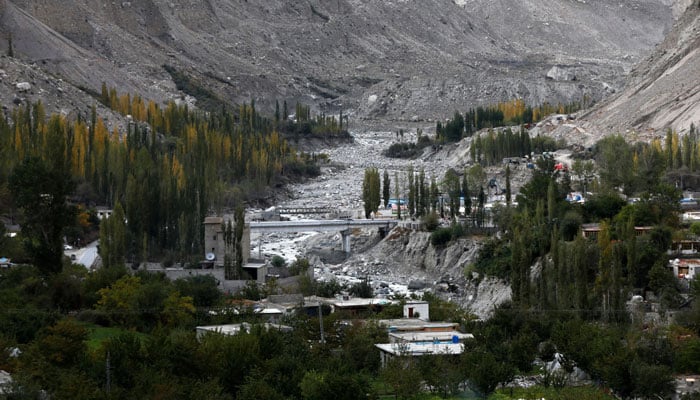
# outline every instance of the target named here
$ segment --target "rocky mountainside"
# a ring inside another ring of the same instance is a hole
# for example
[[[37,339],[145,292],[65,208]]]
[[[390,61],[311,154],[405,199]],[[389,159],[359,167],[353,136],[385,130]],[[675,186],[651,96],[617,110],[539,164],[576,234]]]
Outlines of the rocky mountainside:
[[[584,118],[600,131],[613,131],[622,132],[633,131],[642,136],[660,135],[668,126],[683,132],[688,129],[693,122],[697,127],[700,122],[700,1],[695,1],[680,18],[663,42],[656,47],[652,54],[637,66],[631,73],[624,90],[604,102],[587,114]]]
[[[573,101],[587,96],[596,101],[622,85],[626,73],[670,29],[679,8],[690,0],[427,0],[341,0],[323,1],[185,0],[97,1],[0,0],[0,49],[5,53],[11,35],[15,56],[79,87],[97,91],[103,81],[121,91],[137,92],[150,99],[165,100],[183,95],[163,65],[171,66],[192,83],[228,101],[241,102],[254,98],[261,107],[271,110],[275,99],[300,100],[322,110],[354,112],[356,117],[386,120],[428,119],[446,116],[470,106],[521,97],[532,103]],[[13,99],[6,94],[0,100],[5,104]]]
[[[480,318],[488,319],[497,306],[511,300],[512,291],[508,283],[500,279],[492,277],[479,277],[477,273],[469,276],[464,274],[468,266],[476,261],[477,254],[483,243],[483,238],[475,237],[460,239],[443,247],[434,247],[430,242],[430,233],[400,228],[396,228],[390,232],[388,236],[381,241],[375,232],[357,231],[352,237],[353,254],[341,263],[325,265],[321,259],[332,262],[333,254],[343,251],[327,251],[338,240],[330,235],[318,235],[305,242],[306,254],[320,273],[316,277],[324,280],[343,279],[368,279],[376,292],[381,292],[383,287],[390,294],[395,294],[392,288],[396,285],[407,285],[409,290],[418,291],[427,289],[459,305]]]

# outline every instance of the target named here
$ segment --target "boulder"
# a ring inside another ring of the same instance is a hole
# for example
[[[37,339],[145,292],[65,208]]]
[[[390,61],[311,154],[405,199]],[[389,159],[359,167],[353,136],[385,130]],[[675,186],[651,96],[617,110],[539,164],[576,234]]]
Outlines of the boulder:
[[[28,82],[20,82],[16,84],[16,89],[20,92],[26,92],[30,90],[31,90],[31,84]]]
[[[575,81],[576,77],[574,73],[570,71],[563,68],[557,66],[553,66],[546,74],[546,78],[550,80],[559,81]]]
[[[423,289],[427,286],[425,282],[424,281],[416,280],[411,280],[407,286],[409,290],[419,290]]]

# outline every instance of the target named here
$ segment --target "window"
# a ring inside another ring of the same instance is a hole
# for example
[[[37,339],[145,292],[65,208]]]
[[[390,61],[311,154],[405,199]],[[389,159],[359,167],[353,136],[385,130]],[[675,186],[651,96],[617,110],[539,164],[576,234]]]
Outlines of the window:
[[[218,240],[217,239],[217,235],[214,235],[213,238],[214,241]]]

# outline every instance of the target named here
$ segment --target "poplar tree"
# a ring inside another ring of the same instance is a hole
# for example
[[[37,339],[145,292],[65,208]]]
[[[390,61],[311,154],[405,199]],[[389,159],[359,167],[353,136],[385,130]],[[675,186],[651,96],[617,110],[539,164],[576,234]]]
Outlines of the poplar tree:
[[[74,222],[75,210],[66,203],[66,196],[72,192],[72,182],[65,169],[55,169],[36,157],[28,158],[15,168],[9,181],[17,207],[22,210],[22,231],[25,249],[41,272],[48,276],[62,271],[63,243],[63,229]],[[53,166],[62,164],[58,158]]]
[[[385,169],[383,174],[382,191],[384,203],[384,207],[386,208],[388,206],[390,198],[390,180],[388,171]]]
[[[483,186],[480,186],[480,188],[478,196],[478,203],[477,220],[477,224],[479,227],[483,226],[485,214],[485,207],[484,209],[486,197]]]
[[[235,250],[235,259],[234,266],[235,274],[240,277],[243,275],[243,237],[245,226],[244,214],[245,212],[244,208],[240,205],[238,205],[234,213],[234,218],[235,226],[234,230]]]
[[[510,178],[511,174],[510,167],[506,166],[505,176],[506,194],[505,192],[507,206],[511,206],[511,185]]]
[[[453,221],[455,220],[458,213],[460,201],[460,197],[461,191],[459,178],[457,174],[454,170],[450,168],[446,171],[445,175],[444,180],[445,191],[449,197],[450,205],[450,216]]]
[[[428,201],[427,194],[428,190],[426,184],[425,177],[425,173],[423,168],[421,168],[419,176],[418,192],[419,196],[418,207],[418,215],[421,216],[427,215]]]
[[[381,204],[380,193],[380,182],[379,173],[376,168],[368,168],[365,170],[362,189],[362,194],[364,205],[365,217],[369,218],[372,212],[376,212]]]
[[[397,204],[397,219],[401,220],[401,205],[400,190],[399,183],[398,172],[395,172],[395,180],[394,178],[395,184],[395,194],[394,196],[396,200]]]
[[[100,237],[99,252],[104,268],[108,268],[123,265],[126,257],[126,251],[127,237],[125,216],[123,208],[119,202],[117,202],[110,217],[105,219],[100,222]]]
[[[587,244],[586,239],[579,235],[575,240],[573,244],[573,254],[574,284],[574,308],[578,310],[581,314],[581,317],[583,317],[584,310],[588,309],[588,297],[589,291],[587,253],[586,252]]]
[[[411,217],[415,215],[415,196],[416,194],[414,178],[414,171],[412,166],[410,165],[407,173],[408,189],[408,216]]]
[[[224,241],[224,275],[226,280],[232,280],[241,278],[236,273],[234,266],[234,254],[232,254],[235,250],[235,234],[234,236],[232,225],[230,220],[223,222],[221,228]]]
[[[430,195],[430,200],[431,208],[433,212],[437,212],[437,205],[439,193],[438,185],[437,184],[436,179],[434,176],[431,178]]]
[[[550,225],[554,224],[554,220],[556,215],[556,189],[555,182],[552,178],[549,183],[547,191],[547,204],[548,222]]]
[[[461,191],[463,198],[464,196],[465,217],[470,215],[471,213],[472,202],[470,189],[469,188],[469,182],[467,170],[465,168],[462,178],[462,186]]]

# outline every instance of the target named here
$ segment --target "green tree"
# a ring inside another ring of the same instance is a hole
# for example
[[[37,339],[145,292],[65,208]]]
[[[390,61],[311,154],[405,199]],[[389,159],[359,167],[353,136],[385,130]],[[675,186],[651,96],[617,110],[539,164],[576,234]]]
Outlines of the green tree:
[[[186,296],[181,296],[178,291],[171,291],[169,295],[164,299],[163,304],[162,318],[164,325],[170,327],[183,326],[187,326],[192,319],[195,309],[192,297]]]
[[[286,266],[286,260],[282,257],[278,255],[274,255],[271,260],[271,265],[275,267],[280,268]]]
[[[511,206],[511,183],[510,181],[511,177],[511,173],[509,165],[507,166],[506,167],[505,176],[506,186],[505,191],[506,189],[505,197],[506,195],[506,202],[507,206]]]
[[[219,290],[217,280],[214,276],[208,275],[197,275],[178,279],[174,281],[175,288],[184,296],[192,297],[193,306],[209,308],[218,305],[223,297],[223,293]]]
[[[612,135],[600,140],[597,144],[597,153],[596,158],[599,168],[601,183],[608,188],[621,188],[627,195],[631,194],[634,188],[633,161],[633,154],[630,146],[622,136],[618,135]]]
[[[141,278],[127,275],[122,277],[111,285],[98,291],[100,298],[96,305],[96,309],[107,313],[112,321],[125,326],[134,326],[136,318],[138,317],[138,294],[141,289]]]
[[[421,168],[419,175],[418,182],[418,186],[417,191],[419,199],[418,204],[418,210],[417,214],[422,217],[428,213],[429,200],[428,195],[428,191],[427,183],[425,179],[425,173],[424,168]]]
[[[395,183],[394,196],[396,200],[397,204],[397,220],[401,220],[402,216],[401,215],[401,195],[399,183],[398,174],[399,173],[395,172],[394,181]]]
[[[470,387],[479,393],[485,398],[493,392],[498,385],[510,382],[514,376],[514,371],[513,367],[506,363],[498,360],[491,352],[478,348],[471,351],[465,351],[462,356],[462,364],[467,376]]]
[[[26,250],[33,258],[34,262],[40,270],[46,274],[51,274],[60,272],[62,268],[63,246],[63,232],[65,228],[74,222],[75,210],[66,203],[66,196],[71,192],[72,182],[62,166],[60,160],[54,161],[53,165],[48,165],[38,158],[28,158],[15,168],[10,178],[10,186],[15,196],[16,205],[22,210],[22,234]]]
[[[444,190],[449,197],[450,216],[453,221],[456,220],[456,217],[459,213],[460,198],[461,192],[459,176],[457,174],[454,170],[450,168],[446,172],[444,178],[443,184]]]
[[[634,362],[630,365],[633,388],[632,394],[635,398],[648,399],[670,398],[675,392],[675,381],[671,369],[665,365],[653,365],[642,362]]]
[[[380,195],[380,182],[379,173],[376,168],[367,168],[365,172],[362,188],[362,196],[364,204],[365,217],[369,218],[373,212],[377,211],[381,202]]]
[[[235,275],[240,278],[243,274],[243,238],[245,227],[244,215],[245,211],[241,205],[238,205],[235,210],[234,215],[235,227],[233,231],[235,248],[235,260],[234,265]]]
[[[100,224],[100,238],[99,253],[103,263],[103,267],[108,268],[119,265],[123,265],[126,255],[127,232],[124,211],[120,203],[118,201],[114,208],[113,214],[108,218],[103,220]]]
[[[666,265],[666,261],[662,260],[658,261],[654,264],[649,272],[649,287],[654,291],[661,301],[661,304],[668,308],[676,307],[681,303],[682,299],[677,285],[677,281],[672,272]]]
[[[419,357],[418,366],[422,377],[426,384],[430,387],[432,392],[440,395],[441,397],[446,398],[459,392],[460,386],[464,380],[464,375],[460,370],[458,356],[446,354],[437,354],[424,357]]]
[[[408,216],[412,217],[415,215],[416,207],[416,192],[415,177],[414,170],[412,165],[410,165],[407,172],[408,192]]]
[[[359,282],[354,284],[350,289],[350,294],[357,297],[364,298],[373,298],[373,290],[369,282],[369,278],[365,278]]]
[[[390,184],[391,184],[388,171],[385,169],[383,174],[382,191],[383,198],[384,202],[384,208],[388,207],[390,196]]]
[[[464,198],[465,216],[469,216],[471,213],[472,204],[471,193],[469,184],[469,180],[467,170],[465,169],[463,174],[462,181],[461,193]]]
[[[396,399],[408,399],[412,398],[421,391],[421,378],[420,371],[413,357],[405,355],[398,355],[390,358],[382,370],[380,375],[383,380],[393,388]]]
[[[548,223],[553,224],[556,216],[557,196],[556,189],[556,185],[554,180],[550,180],[547,190],[547,203]]]

